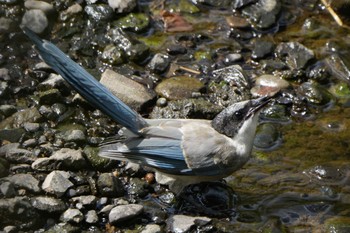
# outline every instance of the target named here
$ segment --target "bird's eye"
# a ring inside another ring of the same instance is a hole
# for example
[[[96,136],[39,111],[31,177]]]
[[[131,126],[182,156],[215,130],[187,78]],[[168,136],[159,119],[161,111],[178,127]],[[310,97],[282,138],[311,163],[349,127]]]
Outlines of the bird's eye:
[[[242,112],[243,111],[236,111],[234,114],[234,118],[235,120],[239,120],[243,119],[244,115]]]

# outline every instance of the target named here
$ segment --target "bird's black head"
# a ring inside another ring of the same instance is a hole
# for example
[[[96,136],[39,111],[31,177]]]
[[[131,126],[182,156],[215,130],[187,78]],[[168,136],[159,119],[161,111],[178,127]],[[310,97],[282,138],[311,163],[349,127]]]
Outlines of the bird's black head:
[[[233,137],[237,134],[239,130],[244,124],[244,122],[251,121],[252,124],[256,124],[258,118],[257,116],[262,108],[270,101],[270,97],[261,97],[261,98],[239,102],[236,103],[230,106],[225,109],[215,117],[212,121],[212,125],[215,130],[229,137]]]

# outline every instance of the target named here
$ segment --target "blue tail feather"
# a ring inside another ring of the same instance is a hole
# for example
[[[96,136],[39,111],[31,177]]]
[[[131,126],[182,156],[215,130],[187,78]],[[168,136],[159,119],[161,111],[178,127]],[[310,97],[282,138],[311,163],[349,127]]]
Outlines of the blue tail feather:
[[[138,131],[148,125],[144,119],[136,112],[130,108],[113,94],[84,69],[70,58],[53,44],[40,38],[28,28],[23,28],[24,33],[31,39],[40,53],[43,60],[49,65],[59,74],[81,95],[92,105],[97,108],[98,108],[114,120],[136,134],[140,134]]]

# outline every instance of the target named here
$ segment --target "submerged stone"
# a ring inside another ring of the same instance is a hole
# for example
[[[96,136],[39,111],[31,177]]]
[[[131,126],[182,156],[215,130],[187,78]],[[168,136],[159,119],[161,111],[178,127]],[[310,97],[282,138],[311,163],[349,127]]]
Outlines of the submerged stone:
[[[176,77],[172,77],[164,80],[160,83],[159,83],[155,89],[159,96],[160,95],[168,99],[172,100],[176,100],[188,98],[191,98],[193,93],[196,92],[200,92],[204,87],[204,86],[198,79],[190,77],[184,76],[178,76]]]

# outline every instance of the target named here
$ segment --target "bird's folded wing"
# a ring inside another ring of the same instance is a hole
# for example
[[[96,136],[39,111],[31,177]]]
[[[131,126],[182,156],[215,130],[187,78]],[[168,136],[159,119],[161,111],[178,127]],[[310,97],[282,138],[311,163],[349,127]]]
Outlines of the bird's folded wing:
[[[133,137],[120,141],[112,141],[102,146],[100,150],[100,156],[106,157],[113,159],[133,162],[136,163],[153,167],[159,170],[164,170],[168,173],[175,174],[182,174],[182,171],[186,171],[186,173],[190,173],[182,151],[181,144],[182,135],[179,129],[174,127],[168,127],[165,129],[162,127],[153,127],[149,130],[144,130],[148,132],[145,137]]]

